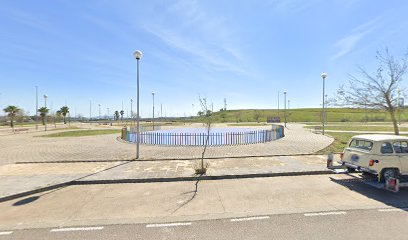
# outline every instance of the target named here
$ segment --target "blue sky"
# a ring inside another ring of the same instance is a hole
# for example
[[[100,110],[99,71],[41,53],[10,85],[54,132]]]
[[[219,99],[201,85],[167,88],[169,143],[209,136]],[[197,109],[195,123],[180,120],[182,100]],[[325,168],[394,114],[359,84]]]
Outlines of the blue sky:
[[[223,107],[223,99],[227,98],[228,109],[256,108],[277,108],[277,92],[281,92],[281,103],[283,108],[283,91],[287,90],[292,108],[320,107],[322,90],[321,72],[327,72],[326,90],[329,96],[333,96],[340,84],[348,80],[348,74],[355,74],[359,65],[373,72],[376,66],[375,57],[376,51],[387,47],[398,57],[408,48],[408,32],[407,1],[354,0],[284,0],[220,1],[216,0],[196,1],[143,1],[125,0],[111,1],[9,0],[2,0],[0,7],[0,107],[16,105],[31,113],[35,112],[35,86],[39,86],[39,95],[48,94],[48,105],[54,111],[67,103],[71,110],[71,115],[78,114],[89,116],[89,102],[92,101],[92,116],[98,116],[98,104],[101,104],[101,114],[105,115],[109,106],[111,114],[114,110],[120,110],[123,100],[125,112],[130,113],[130,98],[136,99],[136,61],[132,54],[138,48],[144,53],[140,63],[141,117],[151,117],[152,96],[150,92],[155,91],[156,110],[163,106],[163,116],[188,116],[199,110],[199,96],[206,97],[214,106],[214,111]],[[45,103],[40,97],[40,106]]]

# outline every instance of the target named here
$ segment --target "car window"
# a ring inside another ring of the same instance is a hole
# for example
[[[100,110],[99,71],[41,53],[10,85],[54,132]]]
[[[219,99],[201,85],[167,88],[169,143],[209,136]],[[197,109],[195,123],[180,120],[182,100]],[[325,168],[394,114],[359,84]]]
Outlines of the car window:
[[[408,142],[404,141],[400,141],[402,142],[394,142],[393,145],[395,153],[408,153]]]
[[[386,142],[384,143],[382,143],[381,146],[381,153],[387,154],[388,153],[393,153],[393,148],[391,144],[392,143]]]
[[[373,142],[365,140],[361,140],[355,139],[353,140],[352,140],[349,146],[349,147],[363,150],[370,151],[372,149],[373,143]]]

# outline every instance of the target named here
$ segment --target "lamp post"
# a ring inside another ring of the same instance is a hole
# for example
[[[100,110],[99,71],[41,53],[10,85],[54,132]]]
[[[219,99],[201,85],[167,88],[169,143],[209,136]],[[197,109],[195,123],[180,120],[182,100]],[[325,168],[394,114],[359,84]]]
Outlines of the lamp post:
[[[130,110],[131,114],[130,112],[131,116],[130,116],[132,120],[133,118],[133,99],[130,99]]]
[[[325,80],[327,76],[327,73],[323,72],[321,75],[323,82],[323,92],[322,99],[323,97],[322,102],[322,133],[324,136],[325,132]]]
[[[47,107],[47,100],[48,96],[46,95],[42,96],[44,97],[44,105],[46,109]],[[45,120],[44,118],[45,122],[45,131],[47,131],[47,116],[45,111],[45,117],[44,115]]]
[[[136,159],[139,159],[139,136],[140,138],[139,129],[139,123],[140,119],[139,112],[139,61],[142,57],[142,53],[140,50],[136,50],[134,53],[134,57],[136,58],[137,62],[137,117],[136,136]]]
[[[98,104],[99,116],[99,121],[101,118],[101,111],[100,106],[101,108],[101,104]]]
[[[287,103],[288,101],[288,119],[289,121],[290,113],[290,99],[288,99]]]
[[[154,96],[155,94],[156,93],[152,92],[153,103],[152,110],[152,127],[154,132],[154,109],[155,111],[154,104]]]
[[[286,97],[287,93],[288,92],[284,91],[284,125],[286,129],[287,118],[286,111],[286,102],[287,104]]]
[[[36,123],[36,130],[38,130],[38,86],[35,86],[36,90],[36,115],[35,119]]]

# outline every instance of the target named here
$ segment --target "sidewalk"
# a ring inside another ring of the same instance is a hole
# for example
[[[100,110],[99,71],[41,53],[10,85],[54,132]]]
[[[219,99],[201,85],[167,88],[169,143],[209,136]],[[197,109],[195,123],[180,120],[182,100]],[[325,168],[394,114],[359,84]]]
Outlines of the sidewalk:
[[[117,183],[138,182],[159,182],[182,181],[192,181],[198,179],[198,176],[194,174],[194,165],[199,164],[199,160],[176,160],[172,161],[148,160],[142,160],[140,161],[85,162],[57,163],[44,163],[12,164],[0,166],[0,202],[68,185],[87,184]],[[248,158],[229,158],[205,160],[209,165],[208,171],[206,175],[199,178],[204,180],[279,176],[323,174],[331,172],[326,169],[326,156],[322,155],[307,155],[301,156],[258,157]]]

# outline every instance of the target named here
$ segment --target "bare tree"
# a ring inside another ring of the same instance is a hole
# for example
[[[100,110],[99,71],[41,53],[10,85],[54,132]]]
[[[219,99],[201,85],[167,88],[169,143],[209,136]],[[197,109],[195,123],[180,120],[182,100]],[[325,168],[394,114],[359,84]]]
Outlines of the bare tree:
[[[199,99],[201,107],[201,112],[203,112],[203,118],[204,124],[206,128],[206,138],[204,143],[204,147],[202,152],[201,157],[200,167],[195,170],[197,174],[205,174],[207,169],[207,165],[204,164],[204,159],[207,148],[209,142],[211,127],[213,119],[212,118],[212,111],[208,109],[210,109],[210,107],[207,103],[207,99],[199,97]]]
[[[407,71],[407,60],[408,54],[405,54],[403,58],[397,59],[389,53],[387,47],[384,54],[377,51],[377,58],[379,65],[375,73],[370,73],[361,67],[359,67],[361,77],[360,78],[350,75],[350,79],[347,86],[340,86],[336,99],[338,104],[345,106],[361,107],[375,109],[384,109],[389,113],[393,124],[395,134],[399,136],[399,130],[395,113],[398,106],[398,88],[403,94],[403,90],[400,86],[404,76]]]

